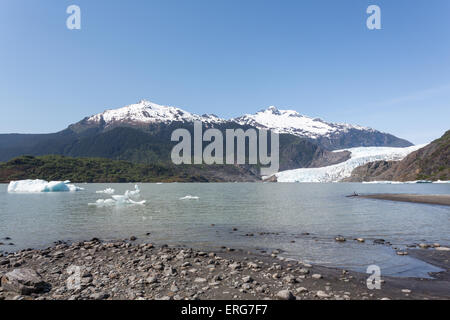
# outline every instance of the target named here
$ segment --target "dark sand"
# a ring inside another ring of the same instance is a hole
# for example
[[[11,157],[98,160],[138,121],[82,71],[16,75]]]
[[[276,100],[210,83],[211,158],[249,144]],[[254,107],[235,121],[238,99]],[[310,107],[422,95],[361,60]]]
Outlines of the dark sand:
[[[450,206],[450,195],[435,195],[413,194],[371,194],[367,195],[361,195],[358,197],[373,199],[385,200],[396,201],[406,202],[421,203],[430,204],[445,205]]]

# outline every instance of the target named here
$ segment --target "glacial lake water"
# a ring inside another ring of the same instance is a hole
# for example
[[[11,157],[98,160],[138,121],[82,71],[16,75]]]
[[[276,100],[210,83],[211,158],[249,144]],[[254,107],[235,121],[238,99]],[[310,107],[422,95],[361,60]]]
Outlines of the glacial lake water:
[[[130,205],[107,207],[88,206],[98,199],[109,199],[110,195],[96,194],[99,189],[114,188],[117,195],[134,189],[134,184],[75,184],[86,189],[78,192],[26,194],[12,194],[7,192],[7,185],[0,184],[0,243],[0,251],[10,252],[26,248],[44,248],[58,240],[79,241],[97,237],[104,240],[123,239],[135,235],[141,241],[149,241],[157,244],[182,245],[205,249],[217,249],[222,246],[252,250],[266,250],[283,249],[282,256],[327,266],[340,267],[365,272],[368,265],[376,264],[380,266],[382,274],[410,277],[428,277],[428,272],[435,272],[441,269],[408,256],[397,256],[393,247],[403,248],[407,245],[422,242],[439,243],[443,246],[450,246],[450,207],[435,205],[418,204],[345,197],[355,191],[359,193],[405,193],[450,194],[450,184],[397,184],[393,185],[346,183],[314,184],[302,183],[172,183],[168,184],[138,184],[141,190],[141,199],[148,202],[144,205]],[[392,247],[374,244],[373,240],[380,238],[392,242]],[[338,234],[348,238],[346,242],[338,243],[334,239]],[[179,200],[187,195],[198,196],[199,200]],[[366,238],[365,244],[350,239],[359,237]],[[251,232],[255,236],[245,236]],[[3,240],[7,236],[12,240]]]

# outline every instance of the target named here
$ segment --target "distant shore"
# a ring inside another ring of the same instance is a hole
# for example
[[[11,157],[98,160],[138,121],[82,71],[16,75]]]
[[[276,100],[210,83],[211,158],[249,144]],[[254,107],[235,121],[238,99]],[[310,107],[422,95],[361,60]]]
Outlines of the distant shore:
[[[416,203],[433,204],[450,206],[450,194],[442,195],[436,195],[414,194],[370,194],[366,195],[359,195],[359,197],[371,199],[388,200],[392,201],[409,202]]]
[[[208,252],[181,247],[156,246],[150,243],[137,243],[136,237],[112,242],[103,242],[97,239],[69,244],[64,243],[42,250],[24,250],[4,256],[0,254],[0,278],[3,274],[0,290],[0,300],[8,299],[21,300],[25,299],[48,300],[143,300],[152,299],[175,300],[205,300],[214,299],[255,300],[274,299],[293,300],[316,299],[322,300],[411,299],[450,299],[448,263],[450,252],[431,249],[417,249],[407,250],[412,252],[417,251],[421,259],[436,262],[446,271],[433,275],[436,279],[389,277],[382,276],[381,289],[370,290],[367,286],[367,274],[314,265],[300,261],[288,260],[279,256],[278,250],[268,254],[257,254],[238,249],[226,248],[213,252]],[[67,280],[78,272],[79,287],[67,287]],[[26,286],[14,281],[15,277],[27,278]]]

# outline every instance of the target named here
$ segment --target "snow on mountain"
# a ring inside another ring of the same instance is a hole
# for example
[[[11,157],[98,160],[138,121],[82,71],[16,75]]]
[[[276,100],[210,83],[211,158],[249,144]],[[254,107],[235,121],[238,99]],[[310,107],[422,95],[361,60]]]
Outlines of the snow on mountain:
[[[87,122],[94,123],[100,123],[104,122],[107,126],[116,123],[124,122],[131,123],[168,123],[176,121],[185,122],[201,121],[208,124],[225,122],[225,120],[221,119],[214,115],[206,115],[200,116],[183,110],[179,108],[168,106],[162,106],[146,100],[141,100],[140,102],[117,109],[111,109],[92,116],[87,119]]]
[[[334,134],[346,132],[350,129],[355,129],[363,131],[373,132],[374,130],[369,128],[346,124],[342,124],[328,123],[320,119],[308,117],[300,114],[296,111],[292,110],[278,110],[276,107],[272,106],[265,110],[262,110],[253,115],[247,114],[233,120],[242,125],[250,125],[262,129],[271,129],[278,133],[284,133],[315,139],[321,137],[328,137]]]
[[[98,125],[104,128],[111,128],[124,125],[129,126],[137,126],[153,124],[170,124],[174,122],[191,123],[195,121],[200,121],[208,127],[230,123],[251,126],[260,129],[267,129],[282,134],[289,134],[304,138],[316,140],[323,147],[330,150],[362,146],[375,146],[408,147],[412,143],[389,134],[365,127],[347,124],[328,123],[323,120],[302,115],[293,110],[279,110],[273,106],[252,115],[248,114],[229,120],[220,118],[213,114],[205,115],[194,114],[176,107],[159,105],[146,100],[140,102],[116,109],[111,109],[84,119],[71,128],[76,131],[84,128]]]
[[[280,110],[272,106],[253,115],[248,114],[231,120],[242,125],[250,125],[258,128],[271,129],[278,133],[286,133],[304,137],[313,138],[326,137],[338,133],[346,132],[350,129],[354,129],[366,131],[375,131],[371,129],[347,124],[336,124],[324,122],[320,119],[316,119],[301,115],[297,112],[293,110]],[[201,121],[206,124],[223,123],[228,121],[213,115],[197,115],[176,107],[168,106],[163,106],[146,100],[142,100],[136,104],[132,104],[121,108],[107,110],[102,113],[91,116],[86,120],[90,123],[105,123],[106,126],[117,123],[168,123],[176,121],[185,122]]]
[[[361,147],[345,149],[351,152],[351,158],[344,162],[334,165],[317,168],[305,168],[283,171],[275,174],[278,182],[337,182],[350,176],[353,170],[357,167],[370,162],[383,160],[388,161],[399,161],[406,157],[409,154],[425,146],[426,145],[419,145],[403,148],[381,147]],[[337,150],[333,152],[344,151],[342,150]]]

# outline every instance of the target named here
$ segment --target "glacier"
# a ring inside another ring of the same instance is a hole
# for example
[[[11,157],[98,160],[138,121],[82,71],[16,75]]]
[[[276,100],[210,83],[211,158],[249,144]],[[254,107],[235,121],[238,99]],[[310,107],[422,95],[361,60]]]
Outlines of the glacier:
[[[399,161],[403,159],[411,153],[425,146],[426,145],[418,145],[404,148],[384,147],[359,147],[333,151],[338,152],[346,150],[352,153],[349,160],[341,163],[329,166],[317,168],[304,168],[282,171],[275,174],[278,182],[338,182],[345,178],[350,177],[352,172],[356,167],[375,161]]]
[[[83,188],[75,186],[75,185],[70,183],[70,181],[48,181],[37,179],[33,180],[29,179],[28,180],[12,181],[9,183],[7,191],[10,193],[30,193],[53,192],[72,192],[84,190]]]

